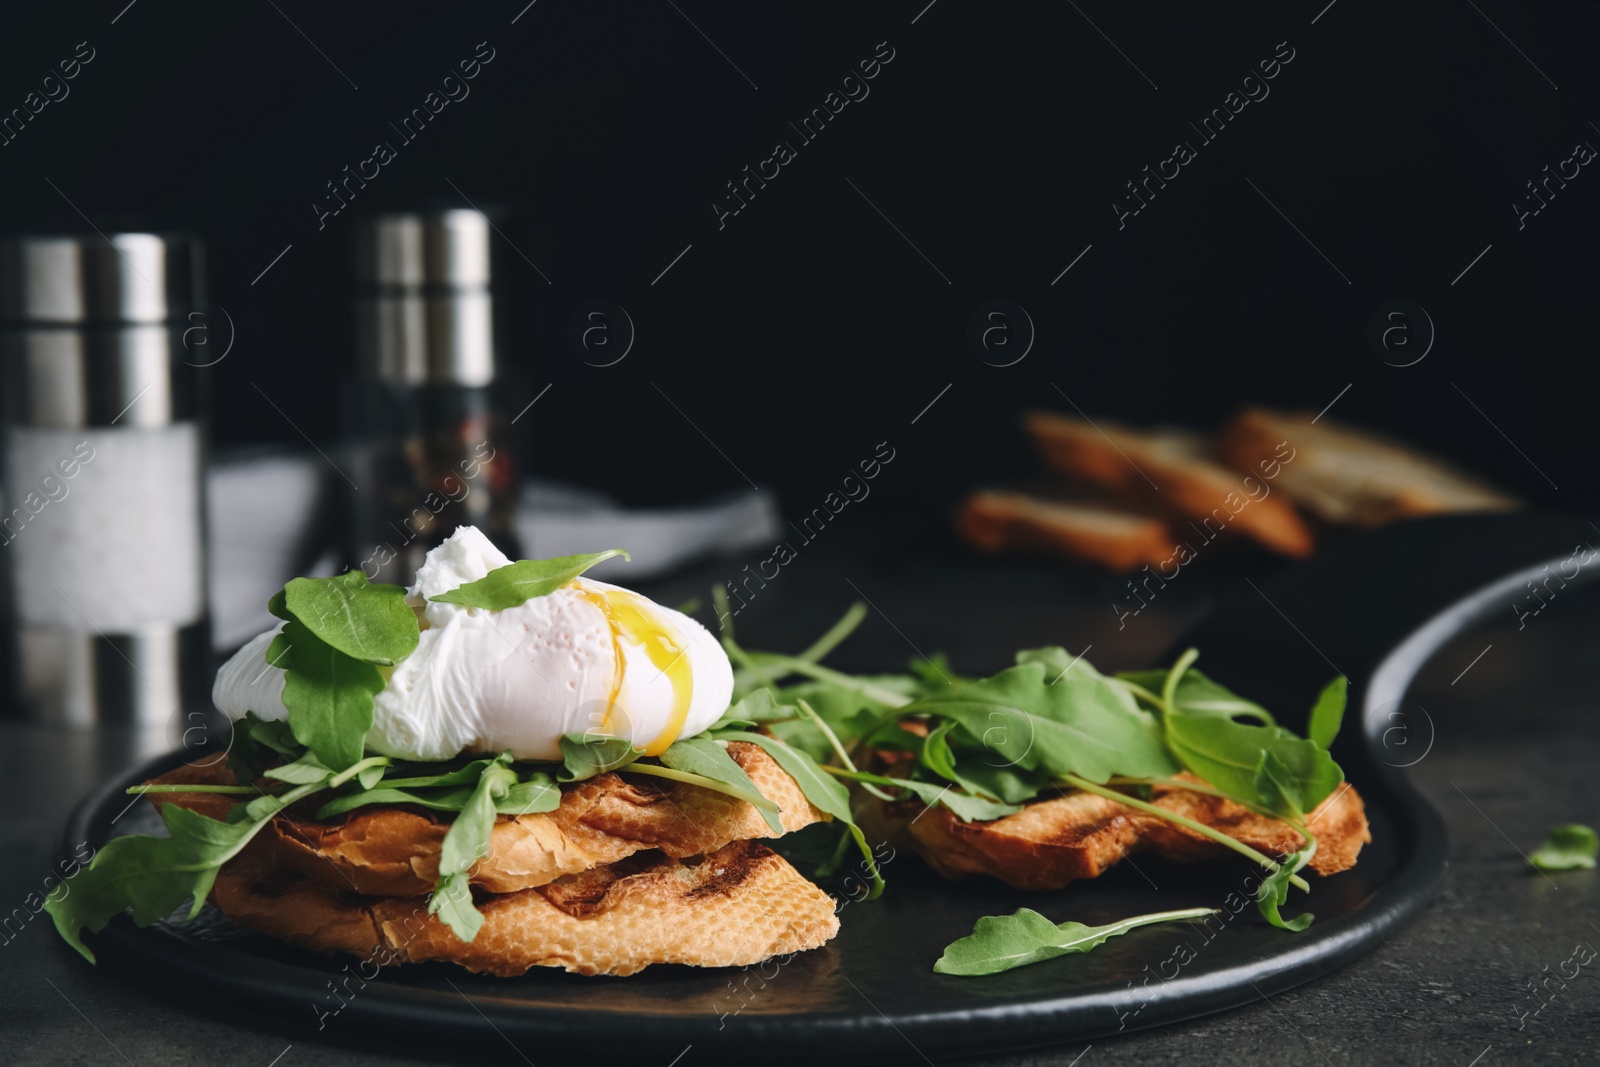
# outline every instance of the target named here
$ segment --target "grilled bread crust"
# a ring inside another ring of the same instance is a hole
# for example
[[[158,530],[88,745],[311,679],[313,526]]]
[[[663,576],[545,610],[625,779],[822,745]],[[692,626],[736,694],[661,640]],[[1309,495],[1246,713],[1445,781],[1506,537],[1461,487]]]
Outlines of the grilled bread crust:
[[[947,879],[975,874],[987,874],[1025,891],[1059,889],[1076,880],[1096,877],[1131,853],[1152,853],[1178,862],[1198,862],[1226,854],[1223,847],[1195,832],[1096,794],[1072,792],[1026,804],[1022,811],[992,821],[964,823],[943,806],[929,811],[917,803],[881,804],[862,815],[881,831],[894,831]],[[1231,801],[1179,788],[1157,788],[1152,803],[1228,834],[1266,854],[1282,857],[1303,847],[1301,835],[1279,820],[1262,817]],[[1307,821],[1318,840],[1318,851],[1308,866],[1319,874],[1332,874],[1352,867],[1363,844],[1372,841],[1360,794],[1346,784],[1319,805]]]
[[[471,883],[495,894],[542,886],[564,876],[612,863],[649,848],[679,859],[711,852],[736,840],[777,837],[756,808],[745,801],[691,785],[660,779],[637,780],[611,772],[564,787],[560,807],[549,812],[500,817],[492,832],[489,854],[472,870]],[[254,853],[333,887],[375,896],[420,897],[432,892],[437,880],[440,848],[451,823],[422,808],[384,805],[358,809],[322,823],[311,818],[324,799],[314,798],[273,819],[252,844]],[[830,818],[809,803],[797,783],[756,744],[730,741],[728,751],[761,793],[780,807],[784,833]],[[235,779],[222,760],[214,759],[184,765],[146,784],[234,784]],[[232,796],[198,793],[149,794],[158,807],[171,802],[220,820],[239,798]]]
[[[567,875],[539,887],[482,897],[477,905],[485,920],[473,942],[463,942],[416,897],[367,897],[339,889],[272,862],[267,850],[249,849],[219,872],[210,899],[224,914],[240,924],[308,950],[362,956],[376,965],[440,960],[496,976],[517,976],[535,967],[559,968],[585,975],[629,975],[657,962],[705,966],[741,966],[821,946],[838,931],[834,900],[759,841],[736,841],[698,858],[679,859],[654,851],[638,853],[617,863]]]

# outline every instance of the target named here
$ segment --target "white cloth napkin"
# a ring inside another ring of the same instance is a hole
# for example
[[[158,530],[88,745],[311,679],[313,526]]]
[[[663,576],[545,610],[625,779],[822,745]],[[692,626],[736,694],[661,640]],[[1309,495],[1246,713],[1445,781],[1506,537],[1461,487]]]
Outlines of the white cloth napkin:
[[[321,457],[285,451],[250,450],[216,455],[208,473],[209,569],[213,643],[218,650],[231,650],[275,623],[264,607],[270,596],[296,575],[328,575],[339,569],[338,539],[346,513],[340,490],[349,490]],[[769,546],[780,539],[782,523],[775,496],[767,490],[745,491],[693,505],[655,509],[629,509],[602,493],[540,478],[523,481],[514,522],[524,557],[545,558],[618,547],[628,550],[633,561],[609,560],[590,571],[596,578],[634,581],[655,577],[704,556]]]

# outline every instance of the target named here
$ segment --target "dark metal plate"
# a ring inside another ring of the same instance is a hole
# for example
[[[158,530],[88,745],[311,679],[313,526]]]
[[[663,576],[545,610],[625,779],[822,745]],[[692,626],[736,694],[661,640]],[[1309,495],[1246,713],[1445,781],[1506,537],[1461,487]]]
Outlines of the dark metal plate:
[[[1344,542],[1268,588],[1248,589],[1193,634],[1209,674],[1274,708],[1305,708],[1335,668],[1351,677],[1354,702],[1337,755],[1366,801],[1374,839],[1353,871],[1313,881],[1313,891],[1290,901],[1318,917],[1304,934],[1267,927],[1248,903],[1249,866],[1225,861],[1197,868],[1129,861],[1106,876],[1056,893],[1025,893],[987,881],[944,883],[910,855],[888,861],[889,892],[877,903],[853,902],[839,885],[841,932],[834,942],[784,963],[714,971],[664,965],[623,980],[537,972],[515,980],[479,977],[442,964],[364,972],[352,961],[311,956],[239,929],[209,910],[194,925],[159,924],[142,930],[119,918],[93,941],[103,963],[200,1003],[340,1039],[441,1047],[459,1059],[468,1047],[539,1061],[553,1050],[667,1061],[692,1044],[700,1055],[868,1062],[942,1060],[956,1055],[1074,1041],[1232,1008],[1331,972],[1376,945],[1430,901],[1446,860],[1441,820],[1406,784],[1400,768],[1414,750],[1397,750],[1390,709],[1427,653],[1489,610],[1488,601],[1461,595],[1520,568],[1562,555],[1573,532],[1566,520],[1522,516],[1411,523]],[[1056,919],[1098,923],[1141,912],[1198,905],[1225,909],[1210,925],[1160,925],[1114,939],[1093,952],[978,980],[935,975],[930,968],[945,944],[970,931],[975,918],[1030,906]],[[65,841],[103,844],[126,803],[124,788],[183,760],[179,752],[127,773],[85,799],[67,826]],[[148,830],[155,818],[129,813],[114,830]],[[1404,641],[1430,621],[1425,640]]]

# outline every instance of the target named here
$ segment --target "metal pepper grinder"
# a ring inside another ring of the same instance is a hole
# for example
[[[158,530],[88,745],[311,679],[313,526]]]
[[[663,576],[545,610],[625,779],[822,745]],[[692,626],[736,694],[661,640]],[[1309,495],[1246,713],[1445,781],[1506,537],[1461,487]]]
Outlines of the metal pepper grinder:
[[[356,263],[359,376],[346,398],[346,417],[354,466],[352,538],[347,550],[349,566],[361,568],[371,580],[409,584],[426,553],[462,525],[477,525],[512,559],[518,556],[512,527],[516,484],[497,365],[491,289],[490,222],[482,212],[463,210],[386,214],[369,220],[358,230]]]
[[[186,728],[185,716],[208,706],[209,668],[205,551],[201,383],[180,342],[202,302],[202,248],[182,235],[148,233],[12,237],[0,244],[0,369],[3,373],[4,502],[0,522],[0,571],[7,587],[5,654],[9,714],[49,723],[123,727],[175,736]]]

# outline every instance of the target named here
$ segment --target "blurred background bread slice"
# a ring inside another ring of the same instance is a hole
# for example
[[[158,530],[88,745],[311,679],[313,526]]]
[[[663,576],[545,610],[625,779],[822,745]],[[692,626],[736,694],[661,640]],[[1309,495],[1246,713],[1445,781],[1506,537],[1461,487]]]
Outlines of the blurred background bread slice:
[[[1304,509],[1327,523],[1369,527],[1398,519],[1456,512],[1507,510],[1518,507],[1520,502],[1409,446],[1364,429],[1357,429],[1306,413],[1283,413],[1252,407],[1242,412],[1218,434],[1218,452],[1228,464],[1240,471],[1254,471],[1261,462],[1270,462],[1283,441],[1293,449],[1293,460],[1283,463],[1276,478],[1276,487]]]
[[[1259,475],[1250,482],[1214,458],[1210,443],[1201,434],[1177,429],[1136,430],[1114,423],[1034,411],[1024,417],[1024,426],[1047,465],[1064,478],[1172,511],[1183,518],[1219,529],[1236,529],[1277,553],[1294,557],[1309,556],[1314,546],[1313,534],[1291,503],[1275,495]]]
[[[1181,540],[1190,547],[1180,566],[1220,535],[1235,530],[1239,536],[1221,538],[1218,546],[1254,544],[1286,557],[1305,558],[1324,537],[1411,517],[1517,508],[1519,501],[1434,458],[1390,438],[1314,415],[1248,407],[1214,435],[1178,428],[1134,428],[1111,420],[1033,411],[1022,421],[1048,476],[1037,488],[978,490],[965,501],[956,526],[963,541],[985,552],[1042,551],[1124,572],[1149,564],[1166,574]]]
[[[1146,563],[1154,565],[1170,558],[1175,553],[1175,540],[1168,524],[1161,519],[1101,504],[1043,499],[1016,491],[982,490],[967,498],[958,520],[958,532],[970,545],[989,552],[1045,550],[1095,562],[1115,571],[1131,571]]]

